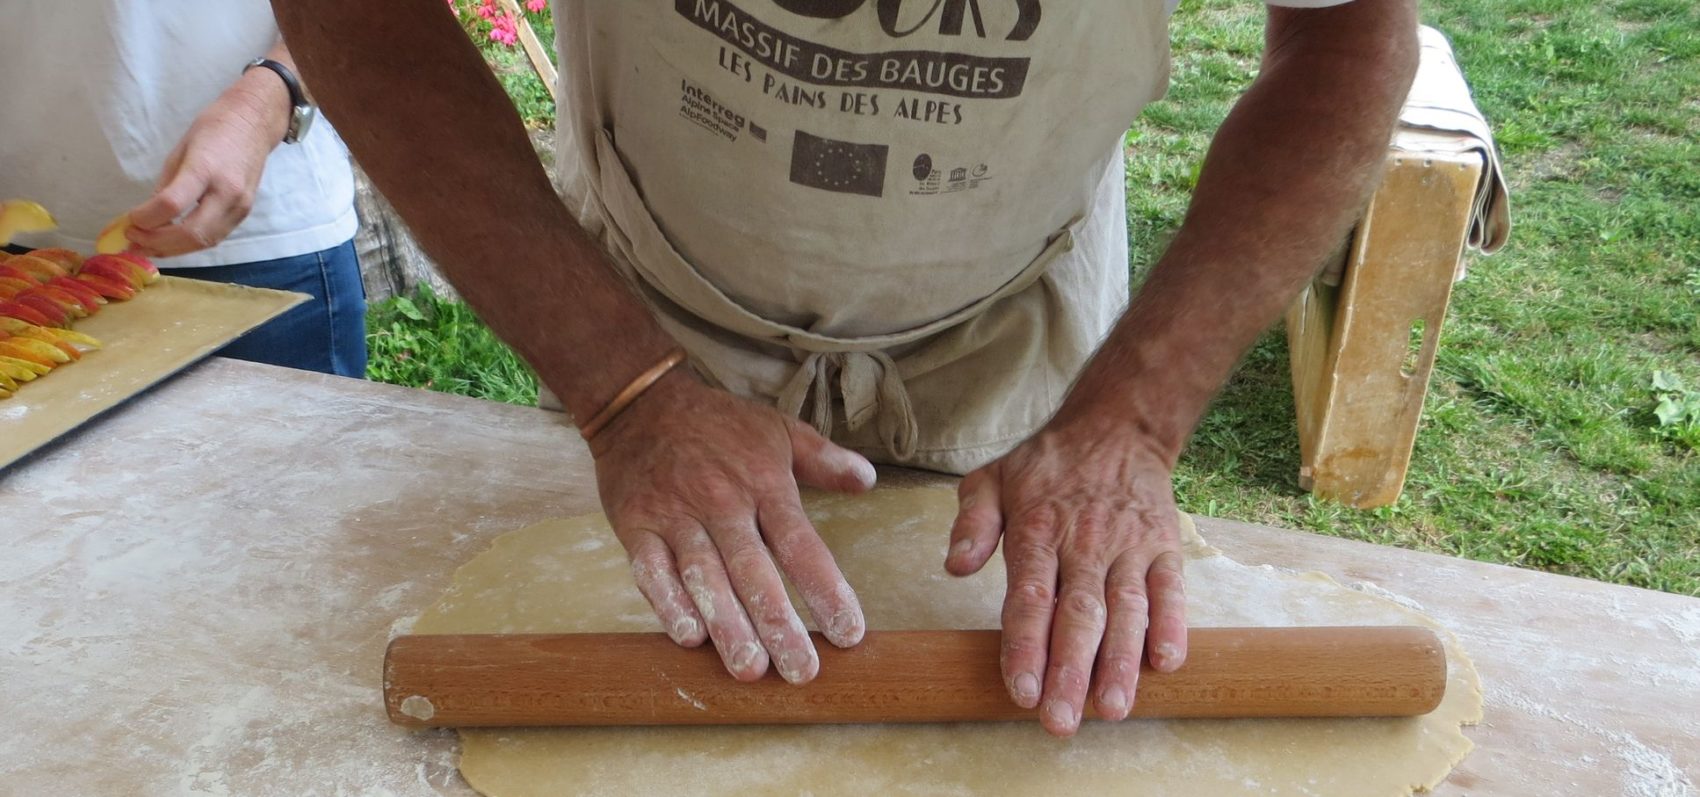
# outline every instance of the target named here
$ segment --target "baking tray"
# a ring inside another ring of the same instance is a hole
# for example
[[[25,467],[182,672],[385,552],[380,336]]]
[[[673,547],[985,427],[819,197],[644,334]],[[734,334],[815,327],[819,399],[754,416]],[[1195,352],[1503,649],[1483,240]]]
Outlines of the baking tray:
[[[129,302],[109,302],[94,316],[75,322],[73,329],[97,338],[104,346],[27,384],[9,399],[0,399],[0,469],[211,354],[238,337],[310,298],[304,294],[165,276],[148,286]]]

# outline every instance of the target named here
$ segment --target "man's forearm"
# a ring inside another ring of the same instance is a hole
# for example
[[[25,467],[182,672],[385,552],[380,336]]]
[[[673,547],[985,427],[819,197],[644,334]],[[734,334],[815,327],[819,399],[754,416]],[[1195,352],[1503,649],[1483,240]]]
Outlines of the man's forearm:
[[[1263,71],[1223,124],[1208,154],[1191,207],[1181,229],[1102,348],[1083,373],[1058,416],[1059,421],[1090,417],[1131,424],[1172,465],[1209,401],[1247,348],[1277,317],[1348,233],[1375,185],[1397,115],[1415,71],[1417,50],[1414,2],[1410,0],[1359,0],[1343,7],[1306,11],[1272,9]]]
[[[625,385],[675,345],[610,265],[597,243],[580,227],[555,194],[512,105],[474,47],[439,0],[386,4],[317,0],[273,0],[278,23],[314,95],[368,175],[401,214],[423,246],[488,324],[528,360],[577,418],[589,418]]]

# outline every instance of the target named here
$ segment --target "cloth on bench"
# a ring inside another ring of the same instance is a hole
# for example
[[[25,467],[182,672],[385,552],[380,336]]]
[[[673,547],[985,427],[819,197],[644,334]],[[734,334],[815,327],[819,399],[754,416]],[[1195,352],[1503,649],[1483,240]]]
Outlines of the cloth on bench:
[[[1511,233],[1509,195],[1489,123],[1475,104],[1468,85],[1445,35],[1428,25],[1419,29],[1421,53],[1418,72],[1403,108],[1391,148],[1410,155],[1479,152],[1485,166],[1474,197],[1474,207],[1467,245],[1489,255],[1502,247]],[[1325,285],[1339,285],[1343,276],[1344,258],[1333,259],[1320,277]],[[1460,257],[1456,278],[1463,279],[1466,273],[1466,261]]]

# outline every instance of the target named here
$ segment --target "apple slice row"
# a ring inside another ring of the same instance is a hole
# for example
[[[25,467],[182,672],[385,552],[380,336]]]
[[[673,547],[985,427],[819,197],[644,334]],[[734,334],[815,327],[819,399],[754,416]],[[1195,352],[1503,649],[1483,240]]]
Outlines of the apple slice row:
[[[79,360],[84,352],[101,347],[98,340],[68,328],[74,321],[94,314],[111,301],[127,301],[159,278],[159,271],[145,256],[129,251],[83,257],[70,249],[37,249],[20,255],[0,255],[0,399],[10,397],[25,383],[45,375],[57,367]]]
[[[96,339],[68,329],[74,321],[97,313],[106,302],[130,300],[159,276],[157,268],[143,256],[128,250],[129,217],[124,213],[101,231],[96,243],[97,255],[86,259],[71,249],[43,247],[18,256],[0,252],[0,399],[12,396],[23,384],[50,373],[55,367],[81,359],[83,352],[101,347]],[[10,243],[16,234],[53,230],[57,223],[42,205],[24,199],[0,200],[0,247]]]
[[[99,341],[82,333],[29,323],[12,317],[0,316],[0,398],[7,398],[18,390],[19,385],[45,375],[57,367],[80,359],[85,351],[101,348]]]
[[[158,269],[143,256],[130,252],[113,255],[98,255],[84,259],[69,250],[36,250],[0,260],[0,316],[8,316],[43,326],[66,326],[73,321],[95,313],[108,300],[124,301],[133,298],[142,288],[158,279]]]

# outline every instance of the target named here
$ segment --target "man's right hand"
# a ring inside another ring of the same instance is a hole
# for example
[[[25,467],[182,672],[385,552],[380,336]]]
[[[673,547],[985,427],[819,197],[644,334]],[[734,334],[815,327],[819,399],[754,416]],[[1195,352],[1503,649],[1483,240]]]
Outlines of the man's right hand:
[[[485,321],[546,379],[577,418],[589,418],[645,368],[678,346],[556,193],[512,104],[465,33],[439,0],[376,4],[318,0],[273,0],[278,22],[307,83],[363,168],[412,228],[423,247]],[[676,367],[595,435],[592,445],[603,506],[631,558],[638,583],[673,639],[691,646],[711,637],[731,673],[742,680],[760,678],[771,659],[787,681],[806,682],[818,672],[818,658],[779,575],[787,575],[828,640],[843,647],[859,642],[866,627],[857,599],[800,507],[798,482],[854,493],[872,488],[875,472],[864,458],[831,444],[799,421],[705,385]]]
[[[865,458],[826,440],[811,427],[774,410],[705,385],[678,368],[648,390],[591,441],[601,500],[616,534],[628,552],[636,583],[675,642],[691,648],[711,638],[728,671],[741,681],[760,679],[770,662],[789,683],[806,683],[818,674],[819,658],[779,576],[789,577],[826,639],[842,648],[859,643],[866,627],[857,598],[801,507],[798,483],[856,494],[873,488],[876,472]]]

